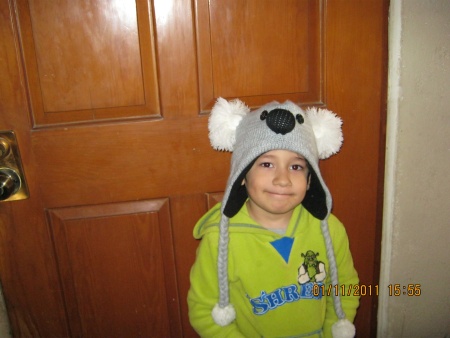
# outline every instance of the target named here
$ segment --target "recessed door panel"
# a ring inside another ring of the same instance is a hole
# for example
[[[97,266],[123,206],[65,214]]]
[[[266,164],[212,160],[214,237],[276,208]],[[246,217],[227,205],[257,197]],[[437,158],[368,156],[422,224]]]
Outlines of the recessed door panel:
[[[173,300],[178,298],[176,286],[172,237],[168,200],[163,199],[137,202],[67,208],[48,210],[50,224],[69,323],[72,336],[122,336],[132,337],[167,336],[180,334],[181,330],[179,312],[172,306]]]

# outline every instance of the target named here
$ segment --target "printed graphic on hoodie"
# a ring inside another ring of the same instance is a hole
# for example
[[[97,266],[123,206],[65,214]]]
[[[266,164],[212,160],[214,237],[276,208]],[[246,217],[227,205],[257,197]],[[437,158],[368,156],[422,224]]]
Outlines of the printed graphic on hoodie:
[[[323,283],[326,277],[325,264],[316,257],[320,255],[309,249],[305,254],[301,253],[301,257],[304,258],[303,262],[298,269],[297,283],[282,287],[270,292],[261,291],[260,296],[255,298],[251,298],[250,301],[254,315],[263,315],[268,312],[286,304],[298,301],[304,299],[313,299],[320,300],[322,297],[322,293],[314,292],[314,285],[316,284],[320,287]]]
[[[304,259],[304,263],[300,267],[298,271],[298,284],[304,284],[308,282],[313,282],[320,283],[324,281],[326,277],[325,264],[317,259],[317,256],[319,256],[319,253],[315,253],[311,250],[308,250],[305,255],[302,253],[301,255]]]

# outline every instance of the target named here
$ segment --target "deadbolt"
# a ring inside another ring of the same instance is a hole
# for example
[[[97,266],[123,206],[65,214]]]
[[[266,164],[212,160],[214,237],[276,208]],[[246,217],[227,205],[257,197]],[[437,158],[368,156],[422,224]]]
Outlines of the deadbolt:
[[[8,141],[3,138],[0,137],[0,159],[2,159],[6,157],[9,153],[10,151],[10,147]]]
[[[0,131],[0,202],[19,200],[25,199],[29,197],[29,195],[23,170],[17,141],[15,133],[12,131]]]

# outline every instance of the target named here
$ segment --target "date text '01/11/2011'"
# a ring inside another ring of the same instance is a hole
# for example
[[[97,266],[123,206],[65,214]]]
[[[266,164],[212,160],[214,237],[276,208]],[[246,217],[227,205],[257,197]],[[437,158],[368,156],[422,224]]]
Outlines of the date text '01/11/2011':
[[[340,296],[379,296],[379,285],[367,285],[363,284],[349,285],[334,285],[314,284],[313,289],[313,295],[316,296],[325,295],[329,296],[333,295]],[[421,296],[421,284],[409,284],[405,285],[397,284],[388,284],[388,292],[389,296],[399,296],[403,295],[408,296]]]

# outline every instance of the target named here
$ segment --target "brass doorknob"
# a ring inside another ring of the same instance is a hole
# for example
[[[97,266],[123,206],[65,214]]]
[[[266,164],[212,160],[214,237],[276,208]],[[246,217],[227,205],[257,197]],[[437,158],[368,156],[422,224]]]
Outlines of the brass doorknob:
[[[22,165],[17,139],[14,131],[10,130],[5,131],[0,131],[0,202],[8,202],[26,199],[29,197],[29,193]]]
[[[0,202],[7,199],[14,194],[20,189],[21,185],[20,177],[15,171],[9,168],[0,168]]]

